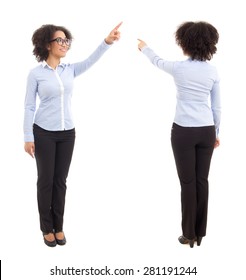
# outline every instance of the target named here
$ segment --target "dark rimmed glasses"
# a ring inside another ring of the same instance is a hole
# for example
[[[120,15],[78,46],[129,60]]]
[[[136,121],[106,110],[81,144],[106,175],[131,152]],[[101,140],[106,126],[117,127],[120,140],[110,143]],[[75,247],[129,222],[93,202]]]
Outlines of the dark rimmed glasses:
[[[65,45],[70,47],[72,42],[72,40],[70,39],[64,38],[66,39],[60,38],[62,37],[58,37],[50,41],[50,43],[56,41],[58,44],[59,45],[61,46],[65,44]]]

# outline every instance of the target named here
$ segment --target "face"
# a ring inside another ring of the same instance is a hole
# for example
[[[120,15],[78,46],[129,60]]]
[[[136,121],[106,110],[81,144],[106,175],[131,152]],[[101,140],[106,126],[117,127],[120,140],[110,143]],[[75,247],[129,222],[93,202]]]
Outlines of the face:
[[[52,39],[48,46],[49,55],[51,55],[57,58],[61,58],[66,56],[66,54],[70,47],[69,42],[70,44],[70,41],[66,39],[64,32],[60,31],[56,31],[54,34]]]

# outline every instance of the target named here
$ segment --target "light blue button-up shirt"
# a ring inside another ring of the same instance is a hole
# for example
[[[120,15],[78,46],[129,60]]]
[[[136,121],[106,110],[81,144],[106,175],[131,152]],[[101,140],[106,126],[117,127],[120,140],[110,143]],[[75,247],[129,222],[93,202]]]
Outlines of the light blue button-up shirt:
[[[152,49],[146,46],[142,49],[143,54],[145,54],[155,66],[173,76],[177,90],[176,97],[177,98],[176,111],[174,121],[178,125],[186,127],[198,127],[215,125],[217,137],[218,136],[221,116],[221,108],[220,95],[219,78],[216,67],[207,62],[188,59],[184,61],[167,61],[159,57]]]
[[[84,61],[72,64],[59,64],[56,69],[52,69],[45,61],[30,71],[27,80],[25,103],[24,126],[24,142],[34,142],[33,129],[33,123],[34,123],[46,130],[53,131],[57,131],[66,130],[74,128],[74,124],[72,116],[71,105],[74,78],[86,71],[99,59],[110,46],[104,40],[93,53]],[[36,108],[37,95],[39,98],[39,105],[37,111]]]

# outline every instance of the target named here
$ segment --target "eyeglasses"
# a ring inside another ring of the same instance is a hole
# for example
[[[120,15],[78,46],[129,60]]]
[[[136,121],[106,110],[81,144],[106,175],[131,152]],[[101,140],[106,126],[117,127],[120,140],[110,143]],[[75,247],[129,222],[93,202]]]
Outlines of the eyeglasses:
[[[55,40],[58,44],[58,45],[62,46],[64,44],[68,46],[71,46],[72,40],[70,39],[64,38],[66,39],[60,38],[62,37],[58,37],[54,39],[49,42],[54,42]]]

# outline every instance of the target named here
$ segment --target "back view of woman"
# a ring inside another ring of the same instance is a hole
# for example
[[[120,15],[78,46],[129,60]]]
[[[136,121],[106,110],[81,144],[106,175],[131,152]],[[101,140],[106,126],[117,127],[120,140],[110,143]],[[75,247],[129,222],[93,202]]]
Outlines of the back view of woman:
[[[219,81],[219,77],[215,67],[208,63],[217,51],[216,45],[219,39],[219,35],[215,27],[206,22],[185,22],[178,27],[175,34],[176,42],[181,48],[184,54],[189,58],[183,61],[168,61],[161,58],[143,41],[139,40],[138,48],[143,52],[156,67],[172,75],[177,89],[176,99],[177,98],[175,115],[171,133],[171,142],[181,189],[182,230],[182,234],[179,238],[179,242],[183,244],[189,244],[192,248],[196,240],[198,247],[201,243],[202,239],[206,234],[208,201],[208,179],[211,160],[214,148],[218,147],[220,143],[218,136],[220,123],[221,113]]]

